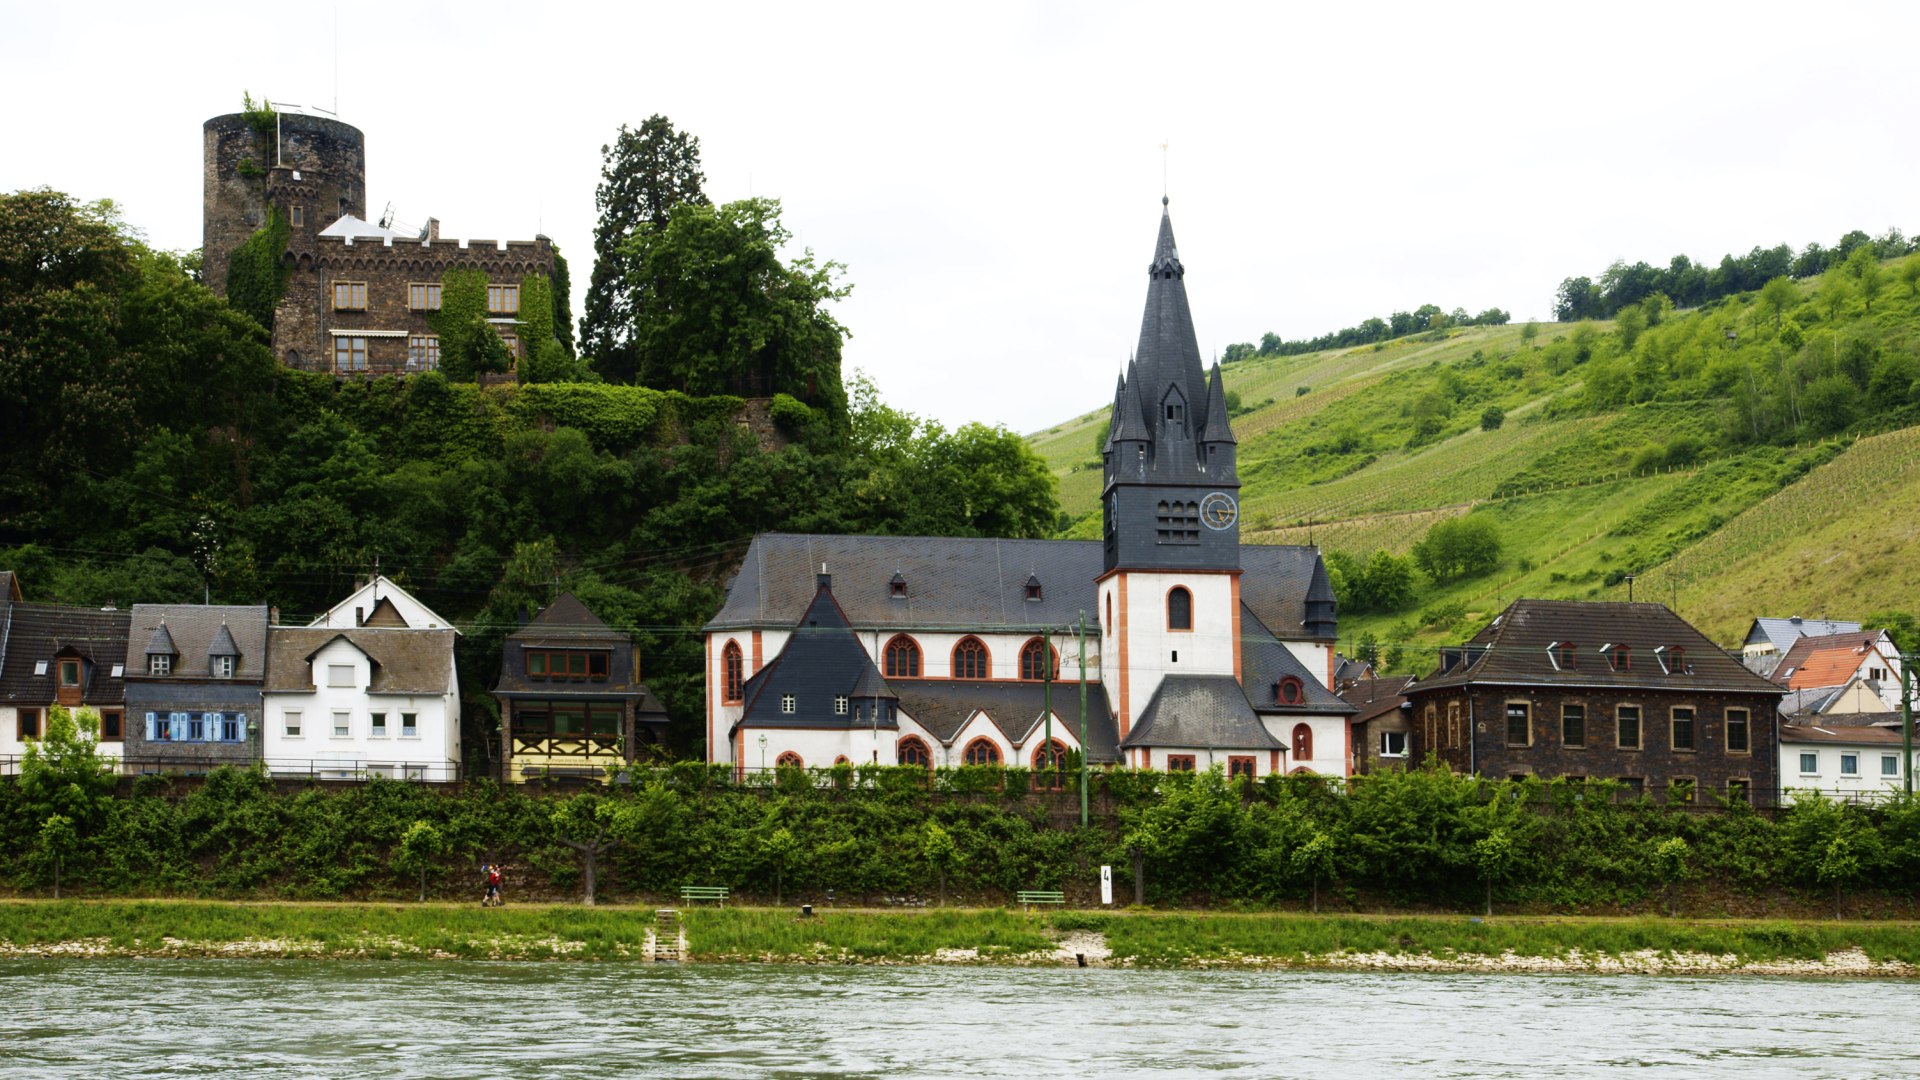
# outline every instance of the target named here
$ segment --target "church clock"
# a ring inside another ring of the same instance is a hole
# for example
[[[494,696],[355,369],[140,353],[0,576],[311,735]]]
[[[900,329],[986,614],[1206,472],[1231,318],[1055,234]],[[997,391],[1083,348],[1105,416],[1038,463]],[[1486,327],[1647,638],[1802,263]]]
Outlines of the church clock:
[[[1223,492],[1213,492],[1204,497],[1200,507],[1200,515],[1203,522],[1212,530],[1223,531],[1233,526],[1237,518],[1237,503],[1231,495]]]

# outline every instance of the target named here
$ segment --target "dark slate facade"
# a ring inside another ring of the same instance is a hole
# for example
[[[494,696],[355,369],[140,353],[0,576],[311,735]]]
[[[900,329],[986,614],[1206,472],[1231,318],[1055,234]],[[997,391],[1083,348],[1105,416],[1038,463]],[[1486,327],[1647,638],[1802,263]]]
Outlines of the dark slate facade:
[[[1779,687],[1756,675],[1661,604],[1519,600],[1458,649],[1447,651],[1441,670],[1407,687],[1416,757],[1432,753],[1456,771],[1500,779],[1524,776],[1617,780],[1658,799],[1706,801],[1708,792],[1766,803],[1777,797]]]
[[[126,766],[130,772],[202,772],[222,764],[244,766],[261,759],[260,697],[266,669],[269,610],[266,606],[175,605],[135,604],[124,661],[127,711]]]
[[[492,693],[500,705],[502,732],[499,763],[504,777],[515,780],[538,776],[604,777],[606,766],[631,762],[643,747],[663,743],[667,717],[662,703],[640,679],[640,660],[630,635],[609,626],[572,594],[565,593],[504,641],[500,677]],[[576,656],[581,660],[581,671],[555,670]]]
[[[1117,390],[1103,460],[1103,569],[1240,569],[1236,442],[1230,429],[1219,365],[1206,375],[1193,326],[1170,218],[1163,210],[1137,349]]]

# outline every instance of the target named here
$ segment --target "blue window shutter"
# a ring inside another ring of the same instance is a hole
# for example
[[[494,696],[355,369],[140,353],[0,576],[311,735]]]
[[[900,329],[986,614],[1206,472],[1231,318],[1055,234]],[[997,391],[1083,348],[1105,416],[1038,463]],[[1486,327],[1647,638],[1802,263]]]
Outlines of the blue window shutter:
[[[244,713],[235,714],[236,728],[236,740],[245,742],[248,737],[247,726],[247,719]]]
[[[216,712],[206,713],[206,736],[209,741],[220,741],[223,735],[222,728],[223,714]]]
[[[146,732],[145,738],[150,742],[156,740],[157,736],[157,717],[155,712],[148,711],[145,716]]]

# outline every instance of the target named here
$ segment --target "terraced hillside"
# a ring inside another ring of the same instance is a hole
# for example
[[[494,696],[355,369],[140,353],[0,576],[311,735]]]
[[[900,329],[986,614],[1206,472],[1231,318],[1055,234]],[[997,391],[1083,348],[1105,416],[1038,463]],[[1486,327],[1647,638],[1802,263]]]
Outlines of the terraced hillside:
[[[1920,591],[1904,584],[1897,569],[1920,551],[1920,366],[1920,277],[1895,260],[1864,281],[1841,273],[1676,313],[1654,301],[1617,322],[1447,329],[1371,346],[1238,362],[1225,368],[1227,389],[1237,396],[1244,536],[1249,542],[1318,543],[1342,573],[1344,634],[1375,639],[1403,669],[1422,668],[1429,647],[1458,639],[1516,597],[1626,598],[1630,578],[1637,597],[1668,600],[1719,640],[1734,641],[1755,613],[1858,615],[1920,606]],[[1502,546],[1494,566],[1443,582],[1403,562],[1413,587],[1370,606],[1352,580],[1377,552],[1405,559],[1436,522],[1470,516],[1492,523]],[[1097,537],[1100,470],[1096,454],[1108,420],[1105,407],[1030,437],[1057,475],[1068,536]]]

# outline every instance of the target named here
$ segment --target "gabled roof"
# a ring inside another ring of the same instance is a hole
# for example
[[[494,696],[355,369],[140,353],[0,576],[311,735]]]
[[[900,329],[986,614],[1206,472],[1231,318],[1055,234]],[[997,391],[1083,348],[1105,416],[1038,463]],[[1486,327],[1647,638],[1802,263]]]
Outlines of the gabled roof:
[[[862,629],[911,630],[1034,631],[1072,626],[1084,609],[1092,622],[1097,599],[1094,581],[1105,569],[1099,541],[768,534],[756,535],[737,575],[729,583],[724,607],[705,626],[706,632],[792,627],[814,598],[814,576],[824,562],[833,576],[835,600],[852,626]],[[1330,614],[1333,597],[1317,550],[1306,546],[1244,544],[1240,547],[1242,600],[1268,629],[1283,639],[1308,638],[1307,605],[1310,599],[1325,603]],[[1023,585],[1030,572],[1046,584],[1042,600],[1027,602]],[[892,598],[890,583],[899,571],[910,584],[907,599]]]
[[[1409,703],[1405,691],[1416,680],[1411,676],[1392,676],[1384,678],[1367,678],[1359,680],[1340,695],[1358,711],[1349,719],[1354,724],[1364,723],[1397,712]]]
[[[1608,687],[1779,694],[1781,689],[1752,672],[1661,603],[1582,602],[1523,599],[1513,603],[1462,647],[1467,656],[1450,670],[1438,672],[1415,683],[1410,692],[1415,694],[1435,688],[1473,684]],[[1610,645],[1631,648],[1631,668],[1615,672],[1600,648]],[[1677,648],[1685,649],[1685,668],[1672,672],[1664,671],[1655,650]],[[1575,649],[1573,667],[1562,670],[1548,654],[1555,643],[1571,643]]]
[[[556,642],[593,642],[611,645],[631,644],[630,634],[612,628],[570,592],[563,592],[550,604],[539,612],[523,627],[508,636],[507,640],[521,643]]]
[[[898,695],[901,711],[946,745],[952,745],[966,724],[977,714],[984,713],[1013,746],[1024,749],[1030,742],[1036,746],[1043,735],[1046,687],[1040,682],[949,680],[892,680],[890,684]],[[1088,762],[1118,762],[1117,728],[1107,708],[1105,692],[1090,678],[1087,696],[1087,733],[1080,732],[1078,682],[1054,682],[1052,689],[1052,710],[1057,722],[1085,748]]]
[[[1242,668],[1246,697],[1258,713],[1348,715],[1354,711],[1353,707],[1327,689],[1316,674],[1312,672],[1282,643],[1275,638],[1249,606],[1242,604]],[[1305,699],[1299,704],[1283,704],[1273,699],[1272,687],[1290,677],[1299,679]]]
[[[1804,636],[1794,641],[1772,673],[1772,681],[1795,690],[1845,685],[1881,642],[1884,632],[1879,630],[1866,630],[1818,636]]]
[[[1744,641],[1745,646],[1753,646],[1764,642],[1772,645],[1777,652],[1784,653],[1802,636],[1820,636],[1857,632],[1862,629],[1861,623],[1823,619],[1805,619],[1795,616],[1788,618],[1756,618],[1751,625]]]
[[[376,601],[372,611],[368,613],[363,625],[378,628],[403,629],[411,627],[390,596],[382,596]]]
[[[896,697],[865,651],[833,596],[830,576],[819,575],[815,595],[778,655],[743,686],[744,706],[740,723],[756,727],[791,727],[832,728],[877,726],[884,729],[898,726],[893,720],[861,721],[853,707],[843,714],[835,711],[836,698],[843,696],[857,700],[876,697],[890,699]],[[783,712],[782,701],[790,694],[795,702],[795,712]]]
[[[311,627],[330,626],[338,629],[362,626],[369,615],[378,607],[381,600],[391,600],[406,624],[415,630],[455,629],[451,622],[430,609],[405,589],[383,575],[376,575],[310,623]]]
[[[1823,722],[1818,724],[1783,724],[1780,728],[1780,741],[1784,744],[1834,744],[1898,748],[1902,746],[1902,738],[1899,730],[1876,726],[1840,726],[1827,723]]]
[[[0,660],[0,702],[24,705],[45,705],[55,700],[57,675],[52,660],[59,654],[78,655],[88,661],[84,672],[83,702],[88,705],[117,704],[124,701],[124,682],[113,670],[122,666],[128,649],[130,613],[126,611],[47,604],[15,602],[4,605],[4,622],[0,624],[0,637],[4,637],[4,656]],[[46,670],[36,673],[36,667],[45,662]]]
[[[1229,675],[1168,675],[1162,681],[1122,745],[1126,747],[1165,747],[1231,749],[1273,749],[1285,746],[1266,729],[1239,684]]]
[[[211,677],[211,655],[236,656],[234,681],[257,681],[264,677],[267,661],[267,631],[271,609],[262,605],[135,604],[131,612],[131,637],[123,658],[128,672],[136,681],[145,677],[147,656],[158,652],[173,655],[171,678]]]
[[[432,630],[274,626],[268,629],[269,675],[262,691],[269,693],[302,693],[314,690],[310,658],[335,640],[344,639],[372,661],[371,693],[439,695],[449,692],[453,683],[455,632],[449,629]]]

